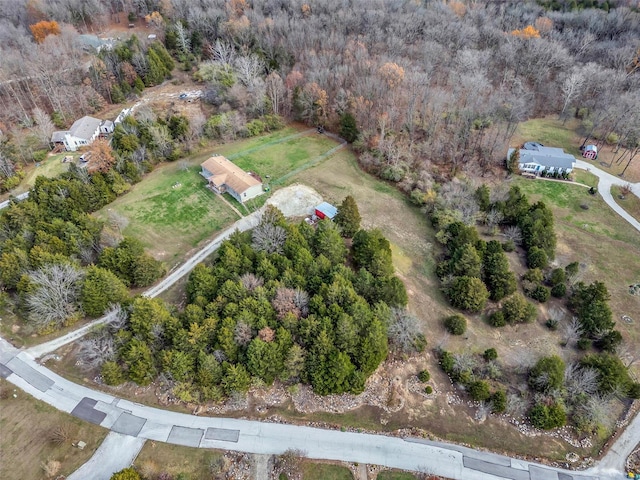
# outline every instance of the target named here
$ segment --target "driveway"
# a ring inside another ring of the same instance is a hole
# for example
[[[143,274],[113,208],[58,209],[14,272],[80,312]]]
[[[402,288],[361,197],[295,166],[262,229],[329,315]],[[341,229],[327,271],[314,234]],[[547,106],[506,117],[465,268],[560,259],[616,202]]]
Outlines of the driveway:
[[[604,200],[613,210],[630,224],[640,233],[640,222],[633,217],[622,208],[614,199],[611,193],[611,187],[614,185],[625,185],[627,182],[596,167],[582,160],[576,160],[576,168],[586,170],[595,175],[599,178],[598,191]],[[640,183],[631,184],[632,189],[632,193],[640,198]]]
[[[114,473],[130,466],[133,462],[142,448],[146,440],[140,437],[135,437],[118,433],[111,431],[90,459],[76,471],[66,478],[69,480],[109,480]]]
[[[0,338],[0,375],[24,391],[62,411],[120,434],[142,440],[146,439],[193,447],[222,449],[269,455],[280,454],[291,448],[303,450],[308,458],[382,465],[392,468],[429,473],[453,479],[484,480],[510,479],[515,480],[599,480],[621,478],[620,461],[630,453],[640,440],[640,415],[636,417],[599,466],[584,472],[566,471],[518,459],[444,443],[433,442],[417,438],[401,438],[370,434],[345,432],[300,426],[225,418],[203,417],[163,410],[143,405],[79,385],[61,377],[36,362],[29,353],[17,350],[4,340]]]

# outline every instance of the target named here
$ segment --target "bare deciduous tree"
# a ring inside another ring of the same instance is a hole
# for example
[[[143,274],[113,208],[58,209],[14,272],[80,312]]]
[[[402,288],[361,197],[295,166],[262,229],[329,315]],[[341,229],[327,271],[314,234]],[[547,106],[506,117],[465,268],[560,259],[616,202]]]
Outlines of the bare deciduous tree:
[[[48,145],[55,127],[48,114],[40,108],[36,107],[32,112],[35,125],[32,129],[36,136],[40,141],[42,145]]]
[[[264,64],[260,58],[254,54],[246,56],[240,56],[235,59],[234,64],[240,82],[247,87],[252,87],[256,81],[260,77],[264,70]]]
[[[83,276],[83,272],[74,266],[67,264],[49,264],[36,271],[30,273],[29,278],[34,287],[32,291],[27,294],[26,301],[30,322],[38,328],[42,328],[52,324],[56,327],[60,327],[67,321],[79,313],[78,303],[80,290],[80,281]]]
[[[569,345],[577,341],[580,337],[582,332],[582,328],[580,322],[578,318],[574,316],[566,323],[565,323],[563,331],[564,335],[564,342]]]
[[[238,322],[234,330],[234,340],[237,344],[241,346],[245,346],[249,344],[253,338],[254,334],[252,327],[248,323],[242,322]]]
[[[399,352],[406,353],[412,353],[420,350],[422,346],[424,337],[423,336],[420,323],[418,319],[406,310],[398,308],[392,308],[391,312],[391,316],[387,332],[390,342]]]
[[[243,287],[249,291],[252,291],[259,287],[260,287],[264,284],[264,280],[260,277],[252,273],[245,273],[240,277]]]
[[[521,244],[522,240],[522,234],[520,228],[516,226],[509,226],[505,228],[503,233],[506,238],[513,241],[517,245]]]
[[[104,327],[94,333],[91,337],[81,340],[75,357],[81,362],[81,368],[87,371],[91,371],[100,367],[103,363],[114,359],[116,352],[114,338],[108,328]]]
[[[571,398],[583,394],[593,395],[597,391],[598,383],[598,372],[591,368],[582,368],[578,363],[571,363],[566,366],[564,374],[564,385],[568,395]]]
[[[252,233],[252,245],[255,250],[259,251],[263,251],[267,253],[281,253],[286,239],[286,231],[282,227],[263,221],[256,227],[254,229]]]

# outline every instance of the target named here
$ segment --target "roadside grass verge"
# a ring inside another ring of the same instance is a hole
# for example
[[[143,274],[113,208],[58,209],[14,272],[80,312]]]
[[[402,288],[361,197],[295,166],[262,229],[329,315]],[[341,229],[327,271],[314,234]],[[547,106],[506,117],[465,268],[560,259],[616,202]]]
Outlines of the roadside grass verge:
[[[548,182],[518,178],[514,180],[533,201],[544,200],[553,210],[558,240],[556,261],[561,267],[576,260],[581,263],[580,279],[588,283],[598,280],[604,281],[611,295],[610,304],[618,327],[636,345],[640,340],[640,332],[632,326],[619,321],[622,315],[634,315],[638,310],[638,298],[628,294],[628,286],[640,280],[640,264],[637,260],[640,256],[640,234],[610,208],[599,195],[590,195],[587,189],[580,186],[556,182]],[[640,318],[635,314],[635,320],[640,322]]]
[[[303,464],[303,480],[353,480],[353,476],[350,470],[346,467],[339,465],[324,463],[316,463],[305,461]]]
[[[222,458],[222,452],[216,450],[195,448],[188,447],[152,441],[147,441],[140,452],[134,463],[139,472],[145,472],[145,478],[156,478],[160,473],[167,472],[171,478],[176,478],[181,474],[186,478],[194,480],[213,478],[210,466]]]
[[[3,379],[0,379],[0,479],[31,479],[46,478],[43,466],[49,462],[61,462],[54,477],[61,475],[68,476],[90,458],[107,435],[107,430],[64,413],[29,395]],[[58,444],[48,439],[56,428],[60,428],[62,442]],[[88,444],[83,450],[73,447],[72,444],[81,440]],[[48,464],[55,470],[55,463]]]
[[[631,193],[628,194],[623,197],[622,194],[622,187],[617,185],[613,185],[611,189],[611,193],[615,201],[619,205],[633,217],[640,222],[640,199],[635,194]]]
[[[377,480],[417,480],[416,476],[412,474],[407,472],[395,471],[388,470],[380,472],[377,476]]]

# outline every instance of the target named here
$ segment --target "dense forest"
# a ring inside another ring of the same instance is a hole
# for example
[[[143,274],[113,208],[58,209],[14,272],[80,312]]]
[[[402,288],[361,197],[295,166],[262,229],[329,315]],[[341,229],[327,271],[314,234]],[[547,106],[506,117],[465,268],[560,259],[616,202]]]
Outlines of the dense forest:
[[[38,132],[46,122],[42,114],[69,121],[162,79],[158,66],[162,51],[142,45],[103,52],[87,66],[72,26],[81,32],[99,32],[115,19],[140,18],[156,29],[181,67],[205,84],[205,100],[219,111],[213,129],[241,132],[247,121],[271,113],[323,125],[338,132],[354,124],[363,166],[396,183],[418,202],[437,180],[462,170],[487,171],[502,161],[517,124],[527,118],[551,113],[578,117],[586,134],[616,144],[625,151],[637,151],[639,139],[640,15],[636,1],[475,2],[345,1],[310,2],[278,0],[259,2],[241,0],[194,2],[183,0],[78,1],[62,2],[10,2],[1,13],[0,119],[11,136],[12,125],[25,125]],[[44,21],[59,22],[58,30],[33,27]],[[24,150],[28,137],[15,132],[12,138]]]

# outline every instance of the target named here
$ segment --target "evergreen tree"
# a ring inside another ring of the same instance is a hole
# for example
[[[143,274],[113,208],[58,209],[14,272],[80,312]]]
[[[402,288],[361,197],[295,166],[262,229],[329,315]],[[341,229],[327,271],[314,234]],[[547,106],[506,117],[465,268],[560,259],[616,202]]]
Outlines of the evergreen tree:
[[[124,303],[128,300],[129,296],[127,288],[121,280],[114,274],[108,270],[96,266],[92,266],[87,269],[81,290],[80,296],[83,310],[86,314],[92,317],[97,317],[103,314],[110,304]]]
[[[342,233],[345,237],[350,238],[354,236],[354,235],[360,228],[361,217],[359,213],[358,207],[353,197],[349,195],[343,201],[339,207],[338,212],[334,219],[335,223],[339,226]]]
[[[355,117],[351,113],[345,112],[340,118],[340,136],[346,140],[347,142],[352,143],[358,138],[359,132],[357,128]]]

